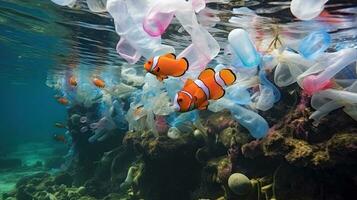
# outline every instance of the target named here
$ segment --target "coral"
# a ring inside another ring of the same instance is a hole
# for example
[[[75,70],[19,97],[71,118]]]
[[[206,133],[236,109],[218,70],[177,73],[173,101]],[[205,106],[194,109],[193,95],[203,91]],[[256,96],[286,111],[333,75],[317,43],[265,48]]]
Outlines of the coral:
[[[241,147],[241,151],[244,157],[249,158],[253,158],[257,157],[261,155],[263,155],[262,147],[261,146],[261,142],[258,140],[254,140],[250,142],[245,144]]]
[[[27,200],[31,199],[46,200],[73,200],[77,199],[88,200],[94,200],[95,198],[88,196],[87,193],[86,188],[82,187],[75,187],[69,186],[72,184],[67,183],[67,186],[61,183],[63,182],[67,182],[71,180],[64,172],[56,176],[51,175],[46,173],[39,173],[34,175],[22,178],[17,184],[15,189],[13,193],[6,195],[7,199],[11,198],[15,198],[19,200]]]
[[[222,183],[220,184],[225,184],[228,180],[228,179],[232,172],[232,164],[230,160],[226,158],[222,158],[224,159],[219,160],[216,166],[217,170],[217,182]]]
[[[285,144],[290,147],[291,147],[291,149],[288,154],[285,155],[285,159],[290,163],[298,165],[306,166],[309,163],[305,162],[310,160],[308,159],[311,159],[313,150],[311,146],[306,142],[300,140],[292,139],[287,139],[287,141],[285,141]]]

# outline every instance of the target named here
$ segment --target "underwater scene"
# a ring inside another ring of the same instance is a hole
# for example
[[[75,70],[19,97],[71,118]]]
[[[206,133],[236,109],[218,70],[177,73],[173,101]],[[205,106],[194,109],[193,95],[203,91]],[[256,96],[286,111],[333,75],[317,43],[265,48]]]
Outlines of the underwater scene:
[[[357,0],[80,0],[0,0],[0,112],[0,200],[351,200],[357,198]]]

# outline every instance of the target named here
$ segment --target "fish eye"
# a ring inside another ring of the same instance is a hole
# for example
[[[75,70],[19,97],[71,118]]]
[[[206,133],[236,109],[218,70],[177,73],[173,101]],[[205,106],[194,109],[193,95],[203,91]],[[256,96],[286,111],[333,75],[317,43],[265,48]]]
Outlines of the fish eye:
[[[150,61],[148,61],[148,64],[151,65],[153,63]]]
[[[178,102],[182,102],[184,100],[182,98],[178,98]]]

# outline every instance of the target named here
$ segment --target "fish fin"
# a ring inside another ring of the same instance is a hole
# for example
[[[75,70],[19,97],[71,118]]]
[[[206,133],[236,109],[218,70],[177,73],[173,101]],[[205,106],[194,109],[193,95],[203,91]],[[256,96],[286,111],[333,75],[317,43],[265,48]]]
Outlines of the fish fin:
[[[184,75],[188,69],[189,67],[188,60],[184,57],[183,57],[178,60],[179,64],[177,65],[180,65],[175,68],[176,72],[172,74],[175,77],[179,77]]]
[[[162,82],[163,80],[168,78],[168,76],[156,76],[159,81]]]
[[[222,91],[218,93],[218,92],[214,94],[211,95],[213,100],[217,100],[221,98],[225,95],[225,91],[223,88]]]
[[[236,76],[232,70],[230,69],[222,69],[219,73],[219,75],[226,85],[227,86],[232,85],[236,80]]]
[[[187,79],[184,85],[184,87],[185,87],[195,82],[191,79]]]
[[[198,77],[198,79],[202,80],[201,81],[207,78],[207,77],[211,77],[213,78],[215,74],[215,73],[214,69],[210,68],[206,68],[206,69],[202,71]]]
[[[186,68],[185,72],[188,70],[189,66],[189,60],[188,62],[187,58],[183,57],[182,58],[186,63]]]
[[[173,59],[176,59],[176,55],[173,53],[169,53],[162,56]]]
[[[163,81],[163,77],[161,76],[156,76],[156,77],[160,82]]]
[[[208,101],[207,100],[201,104],[198,108],[200,110],[206,110],[208,106]]]

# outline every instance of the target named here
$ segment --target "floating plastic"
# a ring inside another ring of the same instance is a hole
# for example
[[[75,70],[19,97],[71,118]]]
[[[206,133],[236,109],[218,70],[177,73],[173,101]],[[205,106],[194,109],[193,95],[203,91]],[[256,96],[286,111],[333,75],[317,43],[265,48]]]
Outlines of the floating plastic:
[[[142,86],[144,83],[144,77],[137,74],[137,72],[134,68],[130,67],[125,68],[124,66],[121,71],[121,76],[124,81],[128,84],[134,86]]]
[[[279,51],[275,50],[272,54],[277,63],[278,63],[275,70],[274,75],[274,81],[276,85],[280,87],[284,87],[292,84],[296,82],[297,81],[297,77],[302,74],[307,70],[313,65],[317,62],[313,60],[309,60],[305,59],[299,54],[286,50],[280,53]]]
[[[123,103],[119,102],[118,100],[114,100],[111,107],[109,112],[110,114],[110,116],[118,129],[124,132],[128,130],[128,123],[125,119],[125,114],[126,114],[123,108]]]
[[[158,1],[154,3],[145,18],[143,24],[144,29],[150,36],[159,36],[164,32],[174,16],[176,17],[183,27],[191,36],[192,43],[177,56],[179,58],[184,57],[188,60],[190,68],[187,74],[188,75],[194,71],[193,77],[194,76],[204,69],[209,62],[216,56],[218,55],[220,48],[218,43],[204,27],[198,23],[195,12],[202,10],[205,6],[205,1],[201,0],[188,1],[176,0],[168,1],[162,0],[164,1]]]
[[[310,116],[310,119],[313,119],[315,123],[319,123],[320,119],[329,114],[330,112],[339,108],[344,107],[343,110],[355,120],[357,121],[357,80],[355,83],[344,91],[332,89],[329,89],[319,92],[312,96],[311,102],[311,106],[317,110]]]
[[[176,16],[185,29],[191,36],[192,43],[177,56],[180,57],[185,57],[189,62],[189,71],[195,71],[199,73],[204,69],[211,60],[217,56],[220,50],[220,47],[218,43],[208,31],[202,26],[198,24],[195,14],[191,11],[192,12],[180,12],[176,13]]]
[[[301,85],[307,94],[311,95],[323,89],[330,88],[332,84],[331,79],[339,72],[344,68],[357,60],[357,49],[350,48],[348,49],[343,49],[335,53],[332,53],[325,57],[321,64],[329,64],[322,72],[317,75],[312,74],[307,76],[302,80]],[[311,68],[306,72],[300,76],[314,72],[314,70],[320,70],[322,67],[318,65]]]
[[[292,0],[290,5],[290,9],[293,15],[299,19],[302,20],[310,20],[316,17],[323,11],[325,3],[329,0]]]
[[[227,97],[223,97],[219,102],[219,106],[218,107],[216,103],[214,107],[210,106],[209,104],[209,109],[214,112],[216,112],[220,111],[224,109],[228,109],[232,114],[233,117],[244,127],[245,127],[254,138],[259,139],[264,137],[267,135],[269,128],[268,124],[265,119],[258,114],[239,105],[235,103],[231,100],[226,98]]]
[[[325,31],[323,30],[319,30],[321,31],[316,31],[311,33],[304,38],[300,43],[299,48],[299,53],[308,59],[314,59],[326,50],[329,46],[331,42],[331,38],[329,34]]]
[[[248,89],[258,85],[260,83],[259,82],[258,78],[254,77],[248,79],[243,81],[238,79],[237,83],[233,85],[226,88],[226,92],[227,98],[231,100],[240,105],[247,105],[251,103],[251,94],[248,90]],[[212,102],[213,105],[216,102]]]
[[[88,141],[92,143],[96,141],[100,141],[99,142],[103,141],[109,137],[110,135],[111,137],[111,131],[116,128],[115,124],[112,119],[106,118],[108,117],[102,117],[97,123],[97,127],[94,131],[94,135],[89,138]]]
[[[169,121],[169,125],[176,128],[181,132],[193,132],[193,123],[197,120],[199,120],[199,116],[197,111],[192,111],[190,112],[182,113],[177,116],[178,115],[172,115],[168,121]]]
[[[259,97],[256,103],[256,108],[263,111],[266,111],[273,107],[274,103],[278,102],[280,100],[281,96],[280,92],[277,87],[266,78],[266,76],[265,69],[261,68],[259,72],[260,84],[259,89],[260,87]]]
[[[148,59],[156,55],[161,55],[170,52],[174,52],[173,47],[167,46],[161,44],[161,38],[157,37],[153,38],[144,31],[142,23],[144,19],[144,14],[142,13],[147,13],[148,9],[148,2],[143,0],[136,1],[114,0],[108,0],[106,8],[111,15],[113,17],[116,31],[120,36],[121,38],[117,46],[117,52],[125,59],[130,63],[134,63],[137,62],[139,57],[143,56]]]
[[[168,1],[164,0],[157,0],[152,4],[150,9],[147,14],[143,22],[143,27],[146,32],[150,35],[154,37],[162,35],[166,30],[168,26],[171,22],[175,13],[178,12],[183,12],[187,11],[188,12],[193,11],[198,12],[205,7],[205,1],[203,0],[181,1],[183,0],[172,0]]]
[[[260,61],[260,56],[257,51],[253,44],[253,43],[248,34],[244,29],[234,29],[229,33],[228,38],[229,43],[231,48],[233,52],[231,52],[237,55],[237,56],[243,64],[244,67],[256,67],[259,65]]]

